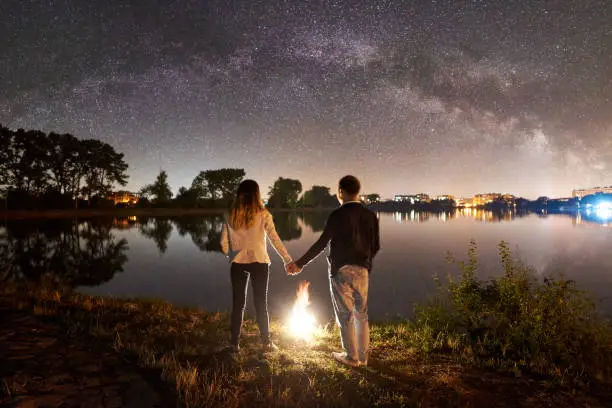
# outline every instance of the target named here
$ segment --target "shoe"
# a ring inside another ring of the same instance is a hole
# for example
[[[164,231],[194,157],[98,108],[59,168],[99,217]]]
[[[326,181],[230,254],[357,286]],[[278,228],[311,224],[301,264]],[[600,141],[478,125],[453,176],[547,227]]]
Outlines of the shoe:
[[[358,367],[361,365],[359,361],[349,358],[345,352],[332,352],[332,357],[337,361],[345,365],[352,367]]]
[[[279,351],[279,347],[271,341],[268,341],[270,342],[264,344],[264,350],[272,352]]]

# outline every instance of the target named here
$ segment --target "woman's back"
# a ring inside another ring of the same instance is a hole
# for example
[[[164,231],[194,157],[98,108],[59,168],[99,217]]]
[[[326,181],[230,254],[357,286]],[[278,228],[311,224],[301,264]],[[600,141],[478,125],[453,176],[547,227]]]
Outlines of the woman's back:
[[[230,243],[232,251],[235,255],[232,262],[241,263],[270,263],[270,259],[267,250],[267,235],[276,251],[285,263],[291,262],[291,258],[287,252],[275,229],[273,218],[270,212],[264,209],[253,216],[253,218],[248,227],[235,229],[231,226],[231,222],[226,222],[223,229],[221,240],[222,251],[228,254]],[[229,238],[226,232],[229,225]]]

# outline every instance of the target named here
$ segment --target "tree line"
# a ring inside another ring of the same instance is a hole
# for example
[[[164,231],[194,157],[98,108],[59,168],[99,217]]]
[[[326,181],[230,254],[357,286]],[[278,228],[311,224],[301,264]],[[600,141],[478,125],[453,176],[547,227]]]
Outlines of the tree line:
[[[128,167],[123,154],[116,151],[110,144],[94,139],[79,139],[70,134],[46,133],[36,130],[12,130],[0,125],[0,195],[4,196],[8,209],[36,209],[113,207],[116,203],[109,197],[116,186],[126,186],[128,178]],[[231,205],[239,184],[246,178],[245,170],[241,168],[223,168],[200,171],[189,186],[181,186],[175,196],[172,192],[166,171],[161,170],[153,182],[142,187],[137,194],[139,207],[226,208]],[[262,197],[270,208],[288,209],[299,208],[330,208],[338,205],[336,198],[331,194],[329,187],[315,185],[309,190],[303,191],[302,183],[296,179],[279,177]]]
[[[183,186],[179,188],[178,194],[174,197],[169,184],[167,172],[163,170],[159,173],[154,182],[143,186],[138,193],[140,197],[139,207],[166,207],[171,206],[181,208],[226,208],[231,205],[239,185],[244,179],[246,174],[243,168],[224,168],[222,169],[200,171],[189,187]],[[330,188],[323,186],[314,186],[302,194],[303,187],[300,181],[295,179],[279,177],[269,189],[267,197],[263,197],[268,207],[279,209],[310,208],[330,208],[339,205],[336,199],[330,192]]]
[[[46,133],[41,131],[21,129],[14,131],[0,125],[0,187],[7,198],[7,206],[11,209],[59,208],[89,206],[96,206],[96,201],[105,200],[115,185],[126,185],[128,177],[127,172],[128,166],[122,153],[118,153],[111,145],[95,139],[79,139],[70,134]]]

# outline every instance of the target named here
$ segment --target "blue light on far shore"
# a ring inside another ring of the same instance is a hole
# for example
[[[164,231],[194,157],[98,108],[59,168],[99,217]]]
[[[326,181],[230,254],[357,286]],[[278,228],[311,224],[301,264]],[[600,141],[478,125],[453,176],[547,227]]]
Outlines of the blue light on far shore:
[[[599,202],[595,207],[596,215],[603,220],[608,220],[606,219],[612,218],[612,203],[610,202],[605,201],[603,202]]]

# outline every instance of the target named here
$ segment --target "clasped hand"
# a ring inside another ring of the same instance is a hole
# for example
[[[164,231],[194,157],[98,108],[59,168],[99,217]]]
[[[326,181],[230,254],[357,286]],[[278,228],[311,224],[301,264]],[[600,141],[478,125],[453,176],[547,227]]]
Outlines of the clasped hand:
[[[288,275],[295,275],[299,274],[302,270],[302,268],[299,268],[296,264],[294,261],[287,263],[285,266],[285,270]]]

